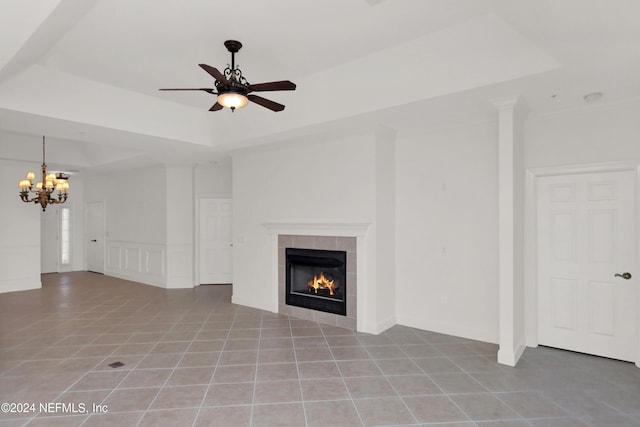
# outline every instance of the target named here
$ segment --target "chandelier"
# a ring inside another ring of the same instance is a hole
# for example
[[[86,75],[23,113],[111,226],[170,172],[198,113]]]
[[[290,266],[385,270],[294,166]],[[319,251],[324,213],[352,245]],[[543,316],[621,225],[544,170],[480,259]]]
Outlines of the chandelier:
[[[62,173],[51,173],[47,174],[45,159],[45,138],[43,135],[43,162],[41,166],[42,172],[42,181],[36,183],[34,188],[33,182],[35,178],[35,173],[31,171],[27,173],[26,179],[20,180],[19,185],[20,189],[20,197],[23,202],[40,204],[44,212],[48,205],[65,203],[67,201],[69,185],[68,181],[69,175]],[[53,193],[58,190],[57,197]],[[34,194],[30,199],[30,192]]]

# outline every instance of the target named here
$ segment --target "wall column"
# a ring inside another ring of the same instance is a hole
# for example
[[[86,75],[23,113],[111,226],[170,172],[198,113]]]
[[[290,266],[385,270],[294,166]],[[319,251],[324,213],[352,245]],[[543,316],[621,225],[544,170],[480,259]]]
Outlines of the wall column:
[[[499,341],[498,362],[510,366],[516,365],[525,348],[524,319],[524,158],[523,147],[524,143],[523,126],[524,117],[518,96],[492,100],[493,104],[498,111],[498,157],[499,179],[498,185],[499,243]]]
[[[166,173],[167,196],[166,205],[167,210],[166,221],[167,249],[166,253],[167,261],[167,288],[189,288],[195,286],[194,271],[194,213],[193,166],[166,166]]]

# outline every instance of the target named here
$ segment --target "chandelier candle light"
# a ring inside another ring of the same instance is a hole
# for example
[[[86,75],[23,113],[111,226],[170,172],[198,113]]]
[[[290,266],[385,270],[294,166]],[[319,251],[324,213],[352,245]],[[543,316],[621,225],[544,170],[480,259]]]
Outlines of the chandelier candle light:
[[[39,203],[45,212],[47,205],[54,204],[60,204],[65,203],[68,197],[68,193],[69,185],[68,181],[69,175],[62,173],[51,173],[47,174],[45,159],[45,138],[43,135],[43,162],[41,166],[42,172],[42,181],[36,183],[34,189],[33,182],[35,178],[35,173],[30,170],[27,174],[26,179],[20,180],[19,185],[21,189],[20,193],[20,197],[23,202],[30,203]],[[34,197],[29,198],[29,192],[34,193]],[[56,198],[53,191],[59,191]]]

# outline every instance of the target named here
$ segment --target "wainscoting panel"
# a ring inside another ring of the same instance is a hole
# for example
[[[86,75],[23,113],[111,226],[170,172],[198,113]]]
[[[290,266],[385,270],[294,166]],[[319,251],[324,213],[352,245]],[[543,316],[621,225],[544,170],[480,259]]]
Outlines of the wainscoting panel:
[[[145,263],[145,267],[144,269],[145,273],[151,276],[161,277],[165,276],[165,251],[156,249],[151,249],[146,251]]]
[[[141,256],[142,251],[140,247],[124,247],[124,269],[129,272],[137,273],[142,271]]]
[[[107,241],[107,262],[105,274],[114,277],[130,280],[161,287],[166,287],[167,280],[166,267],[166,245],[160,244],[149,244],[137,242],[113,241]]]
[[[121,260],[122,246],[108,246],[107,253],[107,261],[106,265],[108,270],[120,270],[122,267],[122,258]]]

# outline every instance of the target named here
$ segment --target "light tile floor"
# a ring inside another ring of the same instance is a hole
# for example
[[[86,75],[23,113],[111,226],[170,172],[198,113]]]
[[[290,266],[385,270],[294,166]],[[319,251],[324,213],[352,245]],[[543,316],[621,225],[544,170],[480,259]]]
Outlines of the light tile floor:
[[[0,402],[10,402],[23,413],[0,413],[0,426],[263,426],[335,426],[422,425],[446,427],[497,426],[571,427],[584,426],[640,426],[640,370],[632,364],[542,347],[527,350],[516,369],[496,364],[496,345],[398,326],[377,337],[230,304],[231,286],[204,286],[187,290],[166,290],[90,273],[44,274],[42,290],[0,294]],[[40,412],[40,403],[49,403],[48,412]],[[123,367],[109,368],[112,362],[123,362]]]

